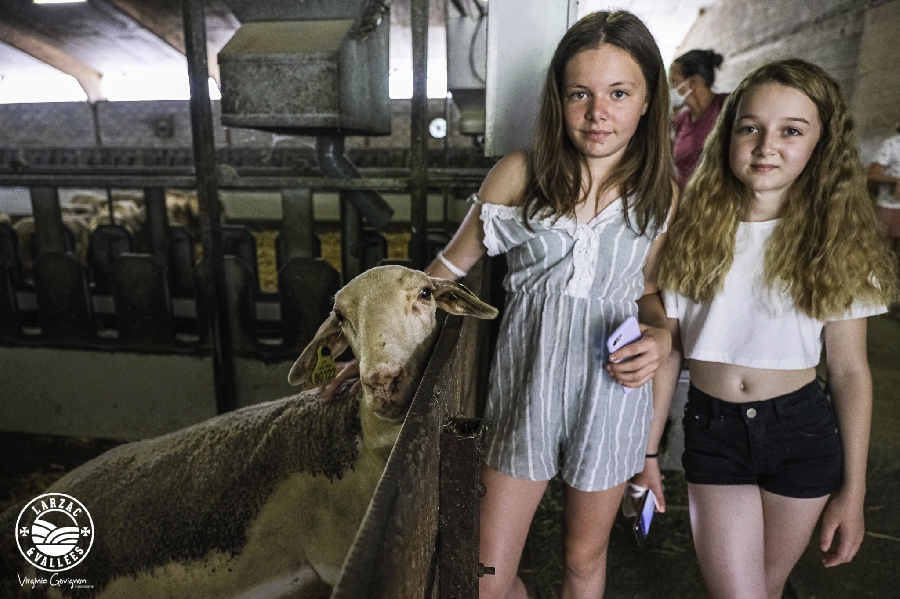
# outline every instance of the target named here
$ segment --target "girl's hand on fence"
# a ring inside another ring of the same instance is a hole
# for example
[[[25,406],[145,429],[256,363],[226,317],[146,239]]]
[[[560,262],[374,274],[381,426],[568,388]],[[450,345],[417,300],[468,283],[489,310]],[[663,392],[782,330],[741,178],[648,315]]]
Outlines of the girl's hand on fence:
[[[329,403],[334,399],[334,395],[338,388],[348,379],[359,375],[360,372],[358,359],[354,359],[348,362],[339,363],[337,373],[335,377],[325,385],[319,388],[319,394],[323,403]],[[361,383],[359,380],[350,388],[350,394],[354,394],[361,389]]]
[[[670,332],[666,329],[639,324],[642,335],[641,339],[623,347],[609,356],[610,362],[606,367],[608,372],[621,384],[626,387],[637,388],[650,381],[660,366],[670,353],[672,345],[672,337]]]
[[[820,537],[820,543],[823,554],[822,559],[824,567],[829,567],[850,562],[856,554],[863,540],[865,533],[863,503],[861,499],[855,498],[849,493],[839,492],[830,499],[823,513]],[[837,541],[834,540],[837,533]]]

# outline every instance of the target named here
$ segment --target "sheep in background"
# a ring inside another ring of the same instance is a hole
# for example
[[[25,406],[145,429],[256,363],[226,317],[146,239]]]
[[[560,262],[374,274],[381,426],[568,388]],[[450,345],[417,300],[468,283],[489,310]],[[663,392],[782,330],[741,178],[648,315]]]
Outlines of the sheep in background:
[[[75,252],[82,261],[86,261],[90,238],[90,234],[93,229],[90,217],[79,211],[70,212],[64,211],[62,215],[62,223],[72,234],[75,244]],[[29,216],[17,220],[13,227],[17,234],[19,247],[19,256],[24,269],[30,272],[37,257],[35,243],[33,236],[35,232],[35,222],[33,217]]]
[[[134,236],[138,234],[142,229],[145,221],[145,210],[143,205],[139,205],[132,200],[118,200],[113,203],[114,224],[121,226]],[[90,218],[90,230],[93,231],[100,225],[111,224],[108,208],[96,214]]]
[[[75,254],[85,263],[90,245],[90,236],[99,224],[109,224],[110,220],[107,200],[98,196],[87,194],[75,194],[69,202],[60,205],[62,224],[71,231],[75,244]],[[140,231],[145,219],[143,206],[136,203],[134,194],[113,194],[113,210],[117,223],[134,235]],[[24,269],[30,272],[36,259],[33,236],[35,229],[34,217],[27,216],[17,220],[13,227],[16,231],[19,243],[19,256]]]
[[[72,210],[86,213],[89,217],[100,213],[101,211],[108,210],[108,201],[106,197],[90,194],[76,194],[71,197],[68,203],[60,205],[62,210]]]
[[[200,232],[199,217],[199,201],[196,191],[166,190],[166,201],[168,221],[170,225],[176,225],[183,226],[198,236]]]
[[[143,193],[120,191],[112,193],[112,201],[114,224],[122,226],[133,235],[137,235],[141,230],[145,221],[145,212],[143,204]],[[87,194],[79,194],[73,196],[67,204],[61,205],[62,214],[73,213],[84,214],[88,219],[91,231],[95,230],[97,226],[111,224],[109,212],[109,201],[105,198],[99,196]]]
[[[165,193],[165,200],[168,224],[174,226],[183,226],[196,235],[200,234],[199,217],[199,201],[196,191],[168,189]],[[122,225],[133,234],[139,233],[145,222],[144,197],[142,192],[130,192],[123,189],[112,193],[116,224]],[[63,210],[76,210],[83,209],[89,211],[93,227],[102,224],[109,224],[109,216],[108,199],[90,194],[80,194],[72,197],[70,203],[62,206]]]
[[[184,226],[197,236],[200,232],[199,221],[199,200],[195,191],[175,190],[166,190],[165,197],[168,225]],[[112,193],[115,224],[123,226],[135,236],[141,231],[145,222],[144,196],[142,192],[132,192],[121,190]],[[63,210],[81,207],[90,211],[93,226],[110,223],[107,198],[84,194],[72,196],[69,204],[63,205]]]
[[[75,243],[75,254],[85,263],[90,244],[90,234],[100,225],[111,224],[108,199],[99,195],[80,193],[72,196],[68,202],[60,206],[63,224],[72,232]],[[120,190],[112,193],[114,224],[121,226],[134,236],[141,235],[146,219],[143,192]],[[167,190],[166,195],[167,218],[170,225],[183,226],[189,229],[194,235],[199,235],[199,203],[195,191]],[[27,216],[17,220],[14,226],[19,240],[19,254],[24,270],[31,271],[36,257],[32,236],[35,231],[34,217]],[[0,222],[10,222],[9,216],[5,219]]]
[[[437,335],[435,312],[438,307],[455,314],[493,319],[498,312],[459,285],[398,266],[384,266],[364,272],[336,294],[334,310],[290,370],[290,383],[308,386],[325,347],[336,357],[349,345],[359,359],[361,387],[346,381],[333,401],[324,404],[314,388],[288,398],[247,407],[158,438],[119,446],[66,475],[46,491],[73,495],[89,509],[95,525],[94,545],[85,560],[64,574],[68,578],[85,578],[94,589],[39,588],[54,596],[129,598],[175,597],[219,599],[276,588],[293,597],[325,596],[334,584],[391,451]],[[1,546],[0,584],[35,575],[10,543],[21,504],[0,515]],[[32,597],[31,587],[8,589]]]

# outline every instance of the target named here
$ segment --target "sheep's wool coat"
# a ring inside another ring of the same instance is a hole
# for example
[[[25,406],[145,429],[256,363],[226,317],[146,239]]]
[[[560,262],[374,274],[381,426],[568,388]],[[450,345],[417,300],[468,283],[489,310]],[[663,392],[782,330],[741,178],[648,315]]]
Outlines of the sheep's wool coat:
[[[88,579],[95,588],[87,592],[74,591],[70,596],[91,596],[118,577],[139,575],[170,563],[190,563],[214,552],[236,555],[245,544],[247,530],[277,484],[295,473],[303,472],[339,480],[354,463],[360,450],[359,396],[348,395],[353,381],[346,382],[329,405],[319,402],[315,391],[244,408],[161,437],[119,446],[63,477],[46,491],[63,491],[79,499],[92,512],[97,538],[88,557],[65,575]],[[16,572],[25,575],[25,565],[10,534],[23,503],[0,515],[0,572],[2,584],[16,583]]]

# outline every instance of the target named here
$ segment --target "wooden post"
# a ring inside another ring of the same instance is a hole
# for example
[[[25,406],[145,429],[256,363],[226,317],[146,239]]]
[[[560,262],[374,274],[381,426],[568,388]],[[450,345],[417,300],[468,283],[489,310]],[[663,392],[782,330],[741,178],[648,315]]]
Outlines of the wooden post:
[[[440,503],[439,512],[440,524],[439,547],[440,556],[439,599],[478,598],[479,581],[479,510],[481,490],[480,476],[482,425],[481,419],[463,418],[452,418],[443,428],[441,437],[440,486]]]

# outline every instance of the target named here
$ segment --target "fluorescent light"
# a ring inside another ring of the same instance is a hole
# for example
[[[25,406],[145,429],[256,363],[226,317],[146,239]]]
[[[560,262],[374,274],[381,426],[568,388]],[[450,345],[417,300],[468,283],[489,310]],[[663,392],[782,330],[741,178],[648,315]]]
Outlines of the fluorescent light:
[[[71,3],[75,3],[84,2],[87,0],[32,0],[36,4],[54,4]]]

